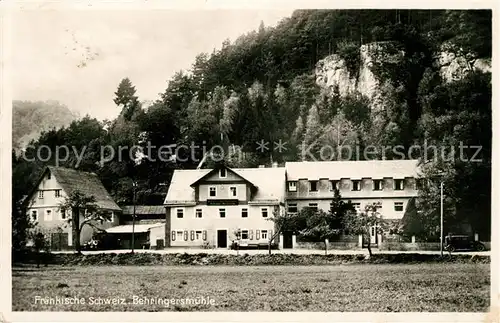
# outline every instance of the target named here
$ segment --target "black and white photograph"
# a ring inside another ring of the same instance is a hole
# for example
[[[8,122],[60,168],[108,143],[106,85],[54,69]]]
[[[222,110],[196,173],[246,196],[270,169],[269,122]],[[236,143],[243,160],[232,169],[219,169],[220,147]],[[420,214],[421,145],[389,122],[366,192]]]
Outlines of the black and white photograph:
[[[10,250],[11,298],[11,313],[94,312],[107,313],[124,312],[247,312],[230,319],[237,321],[261,312],[278,313],[454,313],[453,322],[470,313],[483,322],[498,321],[498,291],[494,289],[492,259],[496,229],[492,226],[494,195],[494,124],[492,108],[493,7],[445,9],[253,7],[209,8],[156,8],[133,10],[66,6],[57,8],[16,5],[10,8],[10,63],[11,113],[4,129],[10,141],[1,143],[10,161],[11,178],[2,182],[6,203],[11,203]]]

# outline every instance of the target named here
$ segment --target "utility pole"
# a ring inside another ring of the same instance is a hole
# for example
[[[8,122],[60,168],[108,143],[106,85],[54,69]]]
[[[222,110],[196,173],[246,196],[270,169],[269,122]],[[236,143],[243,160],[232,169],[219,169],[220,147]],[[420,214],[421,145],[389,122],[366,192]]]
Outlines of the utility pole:
[[[441,240],[440,249],[441,257],[443,257],[443,249],[444,239],[443,232],[444,232],[443,228],[444,224],[443,207],[443,199],[444,201],[443,195],[443,191],[444,183],[442,178],[441,177],[440,190],[440,202],[441,200],[440,207],[440,234]]]
[[[136,188],[137,184],[134,180],[133,185],[133,209],[132,228],[132,242],[131,251],[132,255],[134,253],[135,239],[135,226],[136,208]]]

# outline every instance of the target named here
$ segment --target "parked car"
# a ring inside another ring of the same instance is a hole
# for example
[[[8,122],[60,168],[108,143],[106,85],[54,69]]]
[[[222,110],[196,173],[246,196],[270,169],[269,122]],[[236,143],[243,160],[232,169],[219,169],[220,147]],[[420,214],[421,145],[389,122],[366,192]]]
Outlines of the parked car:
[[[479,241],[475,241],[472,237],[465,235],[451,235],[445,237],[444,249],[450,252],[454,252],[456,250],[464,250],[485,251],[485,245]]]

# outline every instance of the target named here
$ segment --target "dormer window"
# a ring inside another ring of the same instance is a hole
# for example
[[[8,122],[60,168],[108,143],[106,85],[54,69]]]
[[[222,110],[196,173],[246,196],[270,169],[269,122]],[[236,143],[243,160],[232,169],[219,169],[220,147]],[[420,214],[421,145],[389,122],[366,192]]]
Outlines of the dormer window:
[[[209,196],[211,197],[215,197],[216,195],[216,187],[212,187],[214,186],[210,187],[209,188]]]
[[[288,184],[288,190],[291,192],[295,192],[297,189],[297,182],[295,181],[289,181]]]
[[[226,170],[225,168],[221,168],[219,171],[219,177],[222,178],[226,178],[227,176]]]
[[[318,182],[316,181],[309,181],[309,190],[312,192],[316,192],[318,189],[318,184],[317,186]]]
[[[402,179],[396,179],[394,182],[395,187],[393,188],[396,190],[403,190],[404,188],[404,180]]]
[[[360,186],[360,180],[352,180],[352,190],[355,191],[360,191],[361,187]]]
[[[52,173],[48,172],[47,177],[48,180],[52,179],[51,178],[51,174]]]
[[[382,180],[373,180],[373,190],[378,191],[382,190],[383,185],[382,184]]]
[[[44,192],[40,190],[39,192],[38,190],[38,197],[39,199],[43,199],[44,195]]]

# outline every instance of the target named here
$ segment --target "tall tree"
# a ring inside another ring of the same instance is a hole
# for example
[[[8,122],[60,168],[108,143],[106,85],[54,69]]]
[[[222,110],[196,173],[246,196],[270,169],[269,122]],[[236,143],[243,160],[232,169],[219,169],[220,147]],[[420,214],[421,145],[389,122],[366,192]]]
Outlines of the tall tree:
[[[136,94],[136,89],[133,85],[129,78],[124,78],[120,83],[116,92],[114,100],[115,104],[122,108],[121,113],[125,120],[130,121],[134,115],[140,108],[140,103]]]

